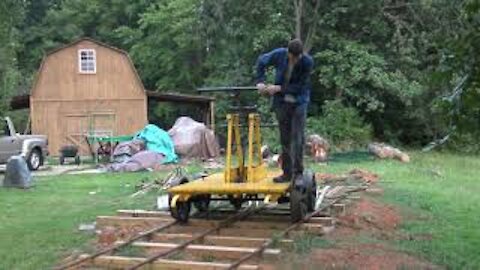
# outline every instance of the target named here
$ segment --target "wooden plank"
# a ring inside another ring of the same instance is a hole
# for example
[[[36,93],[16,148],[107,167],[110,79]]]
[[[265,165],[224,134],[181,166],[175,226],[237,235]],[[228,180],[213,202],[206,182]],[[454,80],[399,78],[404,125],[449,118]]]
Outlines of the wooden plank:
[[[232,224],[232,226],[227,228],[223,228],[218,231],[216,235],[227,236],[241,236],[259,238],[269,238],[273,236],[275,232],[279,232],[291,224],[289,223],[257,222],[240,221]],[[97,216],[97,227],[100,228],[111,226],[119,228],[125,228],[129,231],[136,232],[149,229],[156,226],[173,221],[171,218],[137,217],[109,216]],[[217,225],[218,221],[201,220],[198,219],[192,220],[186,225],[173,226],[165,231],[169,233],[200,233]],[[323,228],[322,224],[310,223],[300,225],[299,230],[307,230],[312,233],[320,235],[323,233]]]
[[[320,224],[315,224],[308,223],[300,225],[299,230],[296,231],[303,231],[316,235],[322,235],[325,233],[324,226]]]
[[[158,217],[171,218],[170,212],[164,211],[156,211],[134,210],[118,210],[116,214],[120,216],[141,217]],[[261,214],[257,214],[251,215],[245,218],[246,221],[262,221],[285,222],[289,223],[291,220],[288,215],[265,215]],[[209,213],[201,214],[196,217],[201,218],[208,220],[222,220],[227,218],[235,213],[234,211],[224,211],[220,212],[216,210]],[[191,217],[190,220],[194,220]]]
[[[259,229],[237,228],[223,228],[218,231],[215,235],[224,236],[237,236],[257,238],[270,238],[281,230],[265,229]],[[170,228],[165,231],[167,233],[200,233],[204,232],[207,228],[192,226],[174,226]],[[323,226],[319,224],[303,224],[296,230],[300,232],[303,231],[307,231],[313,234],[319,235],[323,235]]]
[[[144,210],[138,209],[140,210],[132,209],[134,210],[124,209],[120,209],[122,210],[117,210],[117,215],[121,216],[138,217],[160,217],[171,218],[170,212],[166,211],[150,211]]]
[[[190,256],[197,258],[202,259],[231,260],[237,260],[246,255],[254,252],[255,248],[234,247],[224,246],[195,245],[194,245],[188,245],[183,251],[183,252]],[[143,248],[149,253],[157,253],[166,251],[177,247],[179,244],[169,243],[141,242],[134,242],[132,245],[136,247]],[[278,259],[281,253],[281,249],[266,249],[263,254],[262,259],[272,261]]]
[[[100,228],[107,226],[121,226],[119,227],[125,226],[148,227],[158,226],[158,225],[172,221],[172,218],[155,218],[145,217],[141,218],[131,217],[104,216],[97,216],[96,221],[96,226]]]
[[[159,225],[168,223],[172,219],[158,218],[143,218],[107,216],[97,216],[97,228],[101,229],[107,227],[114,227],[121,231],[124,237],[128,237],[128,233],[135,234],[141,231],[147,230]],[[266,229],[233,228],[224,228],[217,231],[217,235],[243,236],[254,237],[269,238],[278,230]],[[171,233],[201,233],[212,227],[190,226],[192,225],[177,225],[179,226],[174,226],[163,232]]]
[[[169,269],[184,270],[216,270],[227,269],[229,265],[225,263],[201,262],[196,261],[176,260],[170,260],[160,259],[142,268],[142,269],[159,270]],[[92,265],[98,267],[103,267],[109,269],[124,269],[132,266],[144,261],[144,258],[133,257],[111,256],[100,256],[95,258]],[[239,269],[244,270],[256,270],[260,267],[256,265],[250,265],[244,264],[239,267]],[[87,254],[79,256],[80,258],[88,256]]]
[[[268,238],[272,237],[275,232],[278,232],[278,230],[262,229],[256,229],[234,228],[223,228],[218,231],[215,235],[226,236],[239,236],[259,238]],[[206,228],[191,226],[176,226],[167,230],[166,232],[171,233],[201,233],[208,229]]]
[[[150,217],[167,218],[165,219],[171,218],[170,212],[164,211],[157,211],[135,210],[118,210],[116,214],[120,216],[135,217]],[[287,224],[291,223],[291,218],[287,215],[267,215],[257,214],[246,217],[245,221],[268,222],[279,222]],[[325,226],[332,226],[334,222],[334,219],[330,217],[314,217],[309,220],[309,223],[321,224]],[[205,220],[222,220],[226,218],[231,214],[213,212],[205,216]],[[190,218],[190,222],[195,219]]]
[[[222,246],[228,246],[243,247],[252,248],[257,247],[264,243],[269,238],[255,238],[251,237],[229,236],[206,236],[203,241],[202,244]],[[151,241],[164,242],[181,242],[190,240],[196,235],[187,233],[181,234],[156,233],[152,236]],[[277,245],[281,248],[291,249],[294,245],[293,240],[287,239],[280,239]]]
[[[258,215],[265,216],[290,216],[290,211],[285,209],[279,209],[273,208],[275,209],[272,209],[261,211],[262,212]],[[229,214],[236,213],[232,210],[220,209],[214,211],[221,214]]]
[[[320,224],[324,226],[334,226],[335,224],[335,219],[334,219],[331,217],[312,217],[309,221],[309,223],[316,224]]]
[[[99,226],[103,226],[111,221],[114,222],[136,223],[143,224],[158,224],[164,222],[169,222],[173,220],[172,218],[168,217],[138,217],[116,216],[98,216],[97,219],[97,223]],[[278,222],[266,221],[237,221],[231,225],[232,228],[247,229],[265,229],[282,230],[288,227],[290,224],[286,222],[282,223]],[[217,226],[222,221],[217,220],[193,219],[189,219],[188,226],[209,228]]]

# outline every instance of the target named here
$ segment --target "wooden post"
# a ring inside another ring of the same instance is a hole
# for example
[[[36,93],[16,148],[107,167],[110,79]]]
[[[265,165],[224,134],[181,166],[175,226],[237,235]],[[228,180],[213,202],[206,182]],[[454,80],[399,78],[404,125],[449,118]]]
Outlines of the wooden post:
[[[215,133],[215,105],[214,101],[210,101],[210,127]]]

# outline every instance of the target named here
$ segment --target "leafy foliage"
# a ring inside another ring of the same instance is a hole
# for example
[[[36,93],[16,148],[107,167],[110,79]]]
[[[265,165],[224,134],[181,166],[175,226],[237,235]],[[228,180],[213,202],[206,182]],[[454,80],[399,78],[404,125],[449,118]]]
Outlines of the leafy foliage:
[[[316,62],[312,77],[313,91],[309,115],[315,118],[328,117],[322,105],[328,100],[338,100],[349,108],[353,108],[372,128],[376,139],[413,145],[422,145],[450,134],[455,146],[467,136],[476,139],[479,135],[478,46],[479,0],[400,1],[394,0],[322,1],[318,0],[268,1],[201,0],[143,0],[133,1],[111,0],[30,0],[18,1],[6,0],[1,3],[0,60],[1,98],[4,103],[9,93],[16,94],[28,91],[43,55],[47,51],[83,36],[88,36],[124,49],[130,53],[147,89],[159,91],[176,91],[192,93],[196,87],[208,85],[252,85],[254,76],[254,65],[259,54],[280,46],[285,46],[288,39],[294,36],[302,37]],[[219,96],[217,107],[219,120],[223,120],[229,101]],[[268,113],[268,103],[247,97],[260,105],[264,113]],[[165,107],[160,115],[170,119],[175,112]],[[468,78],[457,88],[463,77]],[[272,119],[273,115],[267,114],[264,118]]]
[[[12,94],[18,85],[20,75],[18,71],[17,62],[15,55],[16,51],[19,50],[19,38],[18,27],[24,15],[24,7],[22,2],[11,0],[5,0],[0,3],[0,82],[0,116],[2,116],[9,107],[9,101]]]
[[[327,101],[323,107],[324,112],[321,118],[313,117],[307,118],[307,132],[310,134],[318,134],[326,138],[338,150],[350,150],[359,146],[363,146],[371,140],[372,136],[372,128],[370,124],[365,124],[363,120],[359,115],[355,108],[345,106],[338,100],[333,101]]]

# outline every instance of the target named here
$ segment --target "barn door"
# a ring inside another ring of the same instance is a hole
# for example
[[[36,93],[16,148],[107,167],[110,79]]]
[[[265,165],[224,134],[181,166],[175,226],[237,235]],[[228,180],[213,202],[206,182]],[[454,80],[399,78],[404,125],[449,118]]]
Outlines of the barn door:
[[[116,136],[116,114],[112,111],[91,111],[93,112],[71,113],[65,114],[64,132],[64,140],[65,144],[72,144],[78,146],[81,154],[90,154],[90,149],[85,138],[88,136]]]

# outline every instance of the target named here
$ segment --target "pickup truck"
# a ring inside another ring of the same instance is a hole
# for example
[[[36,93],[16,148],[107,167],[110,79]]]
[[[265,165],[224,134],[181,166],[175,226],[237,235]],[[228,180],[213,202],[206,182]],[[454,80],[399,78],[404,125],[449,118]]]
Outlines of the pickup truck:
[[[19,155],[24,157],[30,170],[34,171],[38,169],[43,165],[46,155],[48,155],[48,143],[47,136],[43,135],[22,135],[16,132],[13,123],[9,117],[0,118],[0,164],[5,164],[11,156]]]

